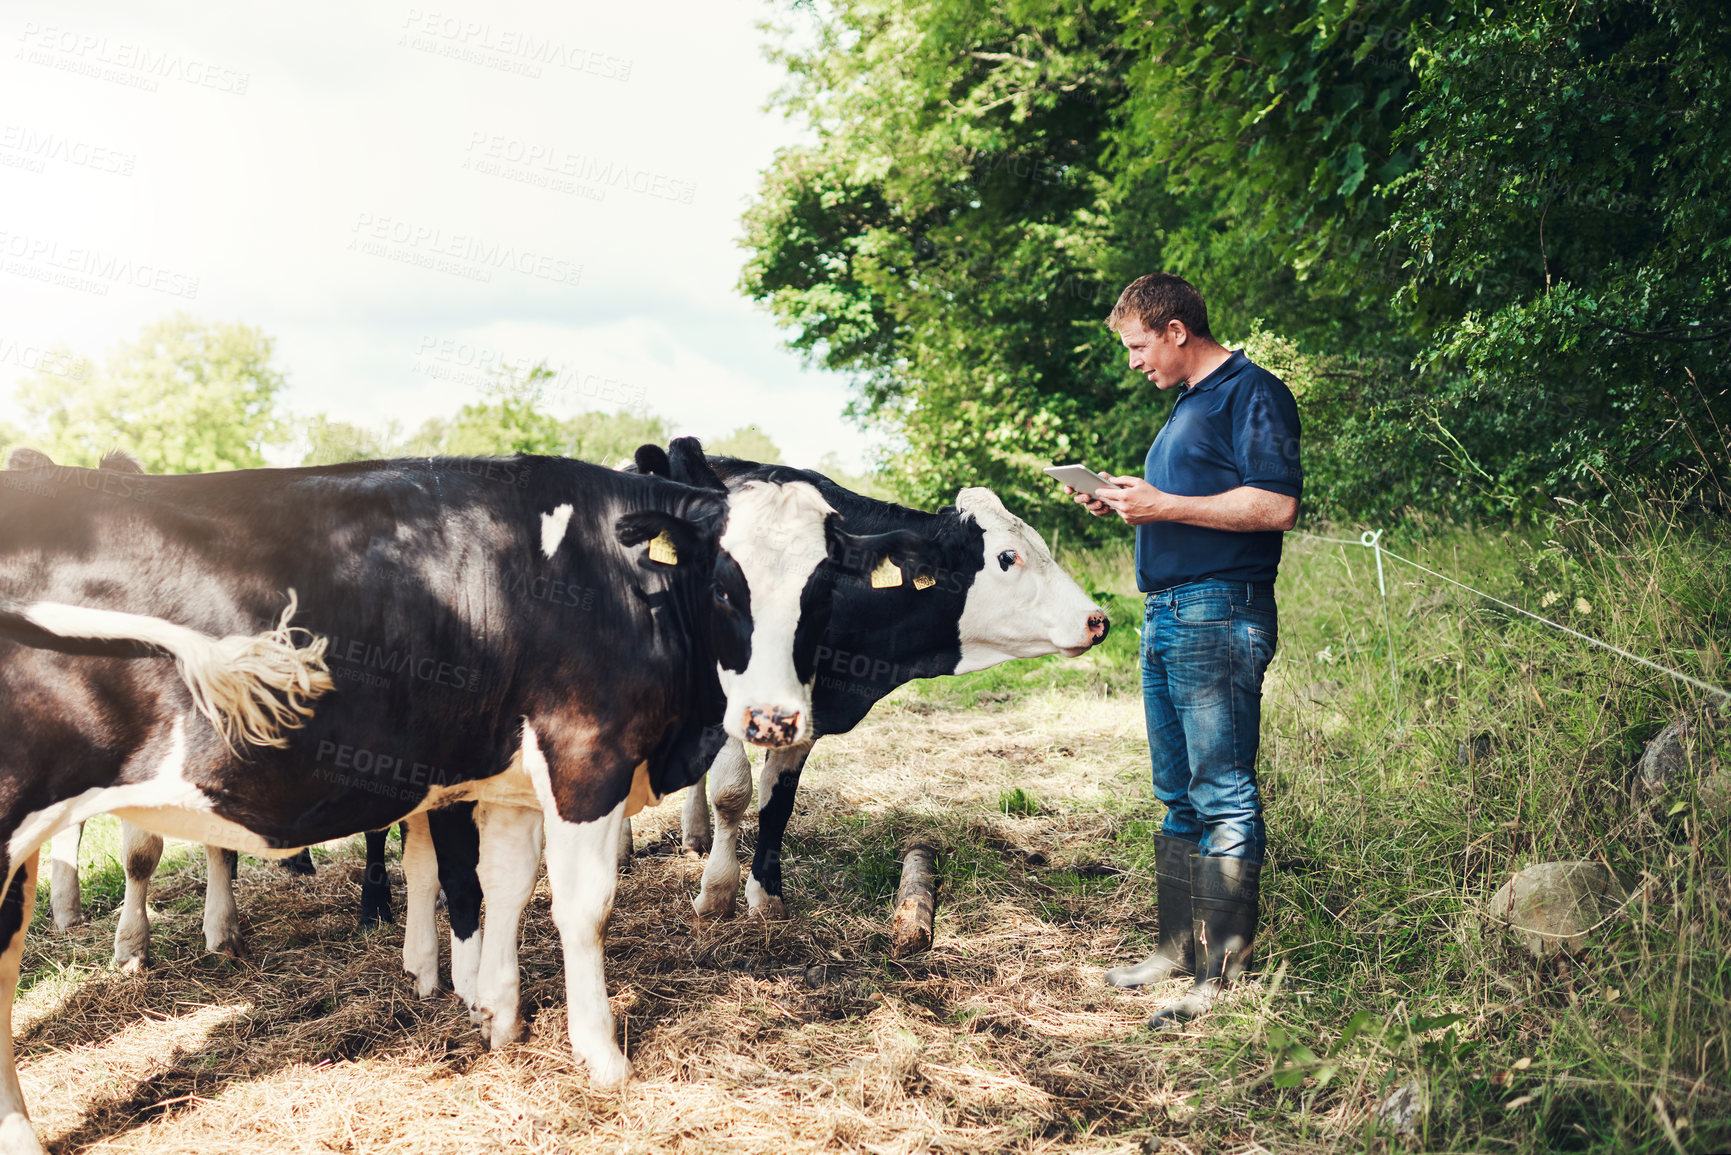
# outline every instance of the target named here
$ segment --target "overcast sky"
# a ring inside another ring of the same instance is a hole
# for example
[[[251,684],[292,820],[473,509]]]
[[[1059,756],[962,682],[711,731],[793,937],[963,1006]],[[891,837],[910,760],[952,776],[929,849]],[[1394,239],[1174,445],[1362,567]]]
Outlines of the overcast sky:
[[[764,0],[681,0],[663,4],[523,3],[470,0],[441,6],[346,2],[269,5],[0,4],[0,418],[15,418],[10,389],[40,349],[59,343],[97,355],[179,308],[206,319],[247,321],[275,338],[293,410],[375,425],[394,419],[408,428],[474,399],[492,361],[547,362],[561,372],[559,413],[639,404],[702,436],[757,422],[801,465],[834,451],[852,468],[865,463],[868,439],[840,416],[848,394],[842,379],[803,370],[766,316],[737,294],[739,217],[776,148],[797,139],[795,126],[761,110],[781,76],[762,56]]]

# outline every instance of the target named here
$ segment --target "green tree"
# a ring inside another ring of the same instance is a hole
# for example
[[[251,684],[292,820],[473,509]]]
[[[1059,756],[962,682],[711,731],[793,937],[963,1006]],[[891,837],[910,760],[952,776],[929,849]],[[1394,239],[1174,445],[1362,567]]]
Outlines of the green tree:
[[[1057,458],[1133,467],[1171,406],[1131,375],[1099,319],[1122,284],[1155,268],[1186,274],[1207,292],[1218,333],[1267,339],[1306,366],[1307,507],[1376,517],[1408,506],[1516,512],[1553,492],[1586,496],[1605,479],[1693,480],[1698,493],[1723,492],[1725,465],[1704,449],[1730,421],[1721,366],[1731,351],[1731,208],[1721,193],[1731,152],[1731,50],[1719,6],[1702,2],[1341,0],[1109,0],[1081,6],[1036,0],[837,0],[814,15],[814,34],[780,55],[790,77],[780,103],[810,129],[811,142],[780,153],[746,218],[744,288],[787,328],[790,346],[856,381],[855,417],[882,425],[904,448],[887,463],[899,493],[941,499],[959,482],[993,483],[1039,518],[1067,517],[1034,467]]]
[[[785,459],[773,440],[756,425],[752,424],[738,428],[724,436],[705,443],[705,452],[769,464],[785,464]]]
[[[451,418],[431,418],[406,442],[401,451],[413,455],[506,455],[514,453],[563,454],[568,443],[560,422],[542,408],[548,386],[554,375],[545,365],[538,365],[519,380],[507,373],[486,389],[491,399],[466,404]]]
[[[661,417],[645,412],[622,410],[612,414],[597,411],[584,413],[566,422],[563,426],[567,455],[613,467],[631,459],[638,447],[646,443],[666,444],[671,435],[669,424]]]
[[[285,379],[272,363],[273,341],[254,327],[236,323],[204,323],[182,313],[145,327],[137,341],[122,346],[82,381],[40,371],[19,384],[17,398],[25,418],[24,441],[37,446],[62,463],[92,466],[110,449],[121,448],[136,455],[148,471],[173,473],[256,467],[264,465],[263,449],[284,434],[278,403]]]
[[[387,458],[394,455],[396,443],[400,440],[394,426],[381,431],[331,419],[322,413],[305,420],[304,433],[311,445],[300,464],[310,466]]]
[[[1722,192],[1731,180],[1731,34],[1722,5],[1681,0],[1665,4],[1523,0],[1444,27],[1421,42],[1417,89],[1399,136],[1424,151],[1425,165],[1391,184],[1390,238],[1409,258],[1400,300],[1406,313],[1429,323],[1420,365],[1435,386],[1409,416],[1474,481],[1489,508],[1519,507],[1549,493],[1591,494],[1616,475],[1682,478],[1723,504],[1731,472],[1718,431],[1731,421],[1724,369],[1731,351],[1731,208]]]

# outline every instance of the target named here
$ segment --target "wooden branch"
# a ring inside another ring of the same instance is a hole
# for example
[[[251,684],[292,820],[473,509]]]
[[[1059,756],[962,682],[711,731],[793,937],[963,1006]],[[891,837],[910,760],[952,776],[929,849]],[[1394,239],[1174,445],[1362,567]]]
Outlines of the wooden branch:
[[[892,927],[891,955],[898,958],[931,948],[933,939],[933,926],[939,881],[935,869],[936,851],[930,844],[916,841],[905,845],[901,881]]]

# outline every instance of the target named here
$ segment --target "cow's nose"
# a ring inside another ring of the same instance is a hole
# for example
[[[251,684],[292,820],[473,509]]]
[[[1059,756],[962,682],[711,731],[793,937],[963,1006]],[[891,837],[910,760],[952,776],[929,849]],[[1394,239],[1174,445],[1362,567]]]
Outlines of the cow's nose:
[[[1096,645],[1105,640],[1108,634],[1110,626],[1109,620],[1106,614],[1102,612],[1096,612],[1088,618],[1088,629],[1092,640],[1092,644]]]
[[[752,708],[747,708],[743,729],[747,740],[757,745],[768,747],[778,747],[791,744],[796,740],[801,716],[799,710],[788,713]]]

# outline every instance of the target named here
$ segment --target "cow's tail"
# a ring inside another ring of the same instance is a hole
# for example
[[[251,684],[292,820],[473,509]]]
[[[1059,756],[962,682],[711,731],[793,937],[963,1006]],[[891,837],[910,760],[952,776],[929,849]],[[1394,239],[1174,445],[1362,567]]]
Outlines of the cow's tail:
[[[275,628],[253,635],[234,635],[218,638],[151,616],[51,602],[0,602],[0,632],[30,646],[78,654],[128,657],[170,655],[194,701],[232,750],[239,743],[280,748],[288,744],[284,731],[299,728],[314,711],[308,703],[335,688],[324,655],[328,640],[289,625],[299,603],[292,589],[287,607]]]

